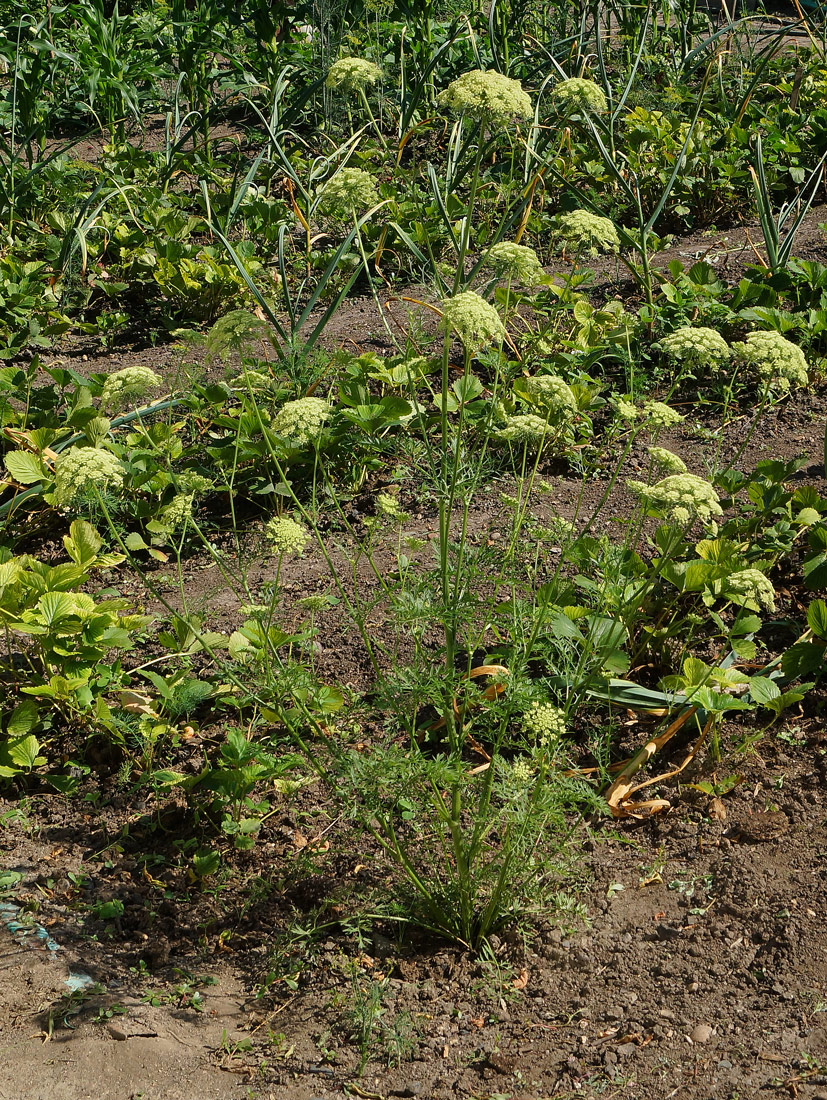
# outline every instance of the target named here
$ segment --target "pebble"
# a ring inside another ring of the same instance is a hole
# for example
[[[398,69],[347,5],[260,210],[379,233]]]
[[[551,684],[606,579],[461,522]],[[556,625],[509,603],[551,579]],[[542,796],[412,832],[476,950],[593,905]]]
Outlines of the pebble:
[[[107,1029],[108,1032],[111,1038],[117,1041],[125,1041],[128,1037],[127,1032],[120,1026],[114,1023],[109,1023]]]
[[[713,1032],[713,1028],[709,1025],[704,1023],[700,1023],[693,1028],[690,1037],[693,1043],[707,1043],[712,1036]]]

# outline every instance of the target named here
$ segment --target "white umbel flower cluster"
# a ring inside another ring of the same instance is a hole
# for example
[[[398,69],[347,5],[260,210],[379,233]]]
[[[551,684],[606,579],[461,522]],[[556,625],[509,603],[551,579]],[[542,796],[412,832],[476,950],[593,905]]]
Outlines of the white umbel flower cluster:
[[[527,734],[541,741],[549,741],[556,740],[564,736],[566,731],[565,714],[563,710],[549,703],[535,703],[522,715],[522,727]]]
[[[307,397],[288,402],[277,412],[272,421],[272,427],[275,432],[294,443],[305,444],[317,439],[323,429],[324,423],[330,414],[330,407],[324,399]]]
[[[720,334],[712,328],[700,326],[683,326],[660,340],[660,347],[670,359],[696,368],[706,368],[715,373],[732,358],[729,346]]]
[[[501,242],[492,246],[485,263],[503,277],[508,278],[528,287],[537,285],[545,279],[545,274],[534,249],[511,242]]]
[[[807,362],[801,349],[776,331],[757,331],[747,335],[745,341],[733,345],[733,351],[739,361],[750,368],[760,381],[775,385],[785,393],[793,386],[806,386],[808,382],[808,373]]]
[[[274,552],[280,556],[291,554],[301,554],[304,549],[309,538],[308,532],[303,526],[287,516],[278,516],[269,521],[265,530],[266,536],[272,547]]]
[[[534,414],[522,414],[508,417],[504,427],[495,433],[499,441],[537,446],[542,443],[549,431],[549,426],[547,420]]]
[[[551,413],[557,415],[570,415],[576,413],[578,408],[577,401],[571,388],[562,377],[551,375],[541,375],[527,379],[525,385],[526,392]]]
[[[651,485],[632,480],[627,482],[629,489],[641,498],[649,508],[662,515],[667,516],[679,525],[685,525],[696,517],[707,523],[714,515],[722,515],[723,511],[714,488],[708,481],[689,473],[672,474]]]
[[[656,401],[649,401],[643,406],[642,415],[648,426],[660,429],[672,427],[681,423],[685,418],[675,410],[664,403]]]
[[[471,353],[475,353],[484,347],[499,343],[504,339],[506,334],[502,320],[494,307],[473,291],[465,291],[442,302],[442,319],[440,327],[447,332],[453,332]]]
[[[161,384],[161,378],[150,368],[142,366],[124,368],[109,375],[104,382],[101,394],[100,405],[102,409],[110,409],[121,410],[125,407],[125,399],[137,396],[143,396]]]
[[[174,496],[169,504],[162,509],[159,517],[163,525],[170,530],[175,530],[184,525],[192,516],[193,505],[195,498],[195,493],[179,493]]]
[[[582,252],[594,258],[601,253],[618,253],[620,246],[620,239],[614,224],[611,220],[584,209],[579,209],[558,215],[557,222],[556,235],[563,243],[564,247],[570,251]]]
[[[324,186],[321,192],[320,208],[322,212],[337,218],[345,218],[352,217],[354,213],[376,204],[380,199],[372,175],[360,168],[342,168]]]
[[[74,447],[58,456],[55,466],[55,487],[54,492],[56,503],[66,505],[78,496],[93,487],[99,491],[111,490],[118,491],[123,485],[124,471],[119,459],[109,451],[92,447]]]
[[[483,70],[477,69],[464,74],[452,82],[438,97],[439,104],[452,110],[465,112],[483,120],[500,123],[513,118],[530,118],[533,113],[531,100],[518,81],[507,77],[494,70]]]
[[[325,82],[326,87],[330,89],[353,93],[364,89],[375,84],[382,77],[382,69],[377,65],[364,59],[355,57],[345,57],[335,62],[331,67]]]
[[[649,446],[648,452],[655,466],[660,470],[667,474],[676,474],[685,473],[687,469],[686,465],[680,457],[668,449],[657,446]]]
[[[567,112],[579,111],[585,114],[602,114],[606,112],[608,104],[604,91],[595,82],[585,78],[570,78],[562,81],[553,88],[552,98],[564,107]]]
[[[775,590],[768,578],[759,570],[755,568],[749,568],[729,574],[724,583],[724,588],[726,595],[733,597],[734,602],[754,610],[764,609],[771,612],[775,612]]]

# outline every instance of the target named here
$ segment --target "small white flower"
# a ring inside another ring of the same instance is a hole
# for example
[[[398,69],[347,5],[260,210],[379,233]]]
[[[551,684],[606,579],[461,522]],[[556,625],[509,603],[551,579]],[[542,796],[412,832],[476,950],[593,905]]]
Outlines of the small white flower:
[[[486,265],[492,267],[503,277],[510,278],[527,287],[538,285],[545,279],[545,274],[534,249],[509,242],[501,242],[492,246],[486,259]]]
[[[767,577],[759,570],[754,568],[749,568],[729,574],[723,585],[725,594],[731,596],[735,602],[756,610],[764,609],[773,613],[776,608],[774,587]]]

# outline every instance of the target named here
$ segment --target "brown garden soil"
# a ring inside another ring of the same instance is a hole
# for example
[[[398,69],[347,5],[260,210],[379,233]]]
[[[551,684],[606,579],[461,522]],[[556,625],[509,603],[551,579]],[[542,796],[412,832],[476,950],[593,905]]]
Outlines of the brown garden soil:
[[[0,1100],[219,1100],[332,1100],[343,1097],[512,1098],[630,1097],[634,1100],[745,1100],[752,1097],[827,1098],[827,824],[825,696],[817,690],[746,752],[737,749],[757,728],[727,723],[718,767],[706,755],[660,789],[672,809],[646,821],[600,819],[578,827],[570,877],[560,880],[582,910],[549,909],[492,941],[481,955],[416,935],[401,936],[389,922],[355,917],[393,872],[380,851],[335,811],[320,783],[278,800],[251,852],[236,852],[214,830],[209,842],[222,849],[223,872],[202,887],[178,868],[181,843],[204,828],[181,797],[155,797],[147,787],[130,794],[118,779],[122,759],[93,745],[94,770],[71,800],[33,784],[0,802],[0,875],[7,888],[0,898]],[[748,471],[759,458],[811,457],[796,477],[827,493],[821,461],[825,390],[822,384],[767,411],[756,431],[750,413],[732,421],[719,436],[722,455],[733,455],[747,442],[737,466]],[[343,616],[329,613],[314,660],[320,676],[355,694],[371,690],[370,664]],[[190,610],[205,613],[208,628],[232,631],[242,622],[241,601],[206,559],[194,558],[184,568],[184,590]],[[731,281],[756,258],[741,229],[681,241],[657,261],[708,259]],[[385,338],[371,301],[344,307],[326,334],[328,345],[380,351]],[[64,360],[89,355],[87,370],[111,370],[140,361],[172,376],[178,354],[168,348],[132,348],[97,356],[77,345],[61,352]],[[700,474],[717,443],[688,407],[687,422],[663,441]],[[282,573],[285,604],[330,587],[323,559],[313,550]],[[471,540],[496,546],[508,524],[498,495],[507,484],[491,486],[472,513]],[[177,749],[176,767],[196,775],[222,738],[229,719],[199,727]],[[548,470],[552,492],[537,502],[540,516],[573,516],[581,480]],[[153,612],[182,598],[159,566],[148,594],[138,580],[119,588]],[[243,548],[252,590],[274,576],[256,521]],[[614,535],[631,505],[621,477],[595,527]],[[404,532],[433,540],[436,517],[403,490],[401,505],[411,513]],[[623,757],[645,742],[655,720],[627,715],[617,753]],[[796,254],[822,260],[821,209],[807,218]],[[718,800],[688,784],[736,774],[740,781]],[[380,1010],[362,1043],[358,1036],[372,990],[384,986]],[[359,751],[368,753],[382,735],[381,713],[360,731]],[[590,480],[580,515],[588,514],[606,489],[606,477]],[[682,761],[686,743],[666,751],[655,765],[665,772]],[[785,613],[801,619],[800,592],[781,590]],[[644,448],[631,452],[624,473],[634,476],[644,465]],[[124,905],[117,920],[104,920],[99,907],[115,899]],[[605,285],[629,294],[613,267],[602,272]],[[355,497],[349,517],[358,531],[363,503]],[[336,560],[346,561],[350,545],[342,534]],[[379,608],[371,629],[385,629]]]

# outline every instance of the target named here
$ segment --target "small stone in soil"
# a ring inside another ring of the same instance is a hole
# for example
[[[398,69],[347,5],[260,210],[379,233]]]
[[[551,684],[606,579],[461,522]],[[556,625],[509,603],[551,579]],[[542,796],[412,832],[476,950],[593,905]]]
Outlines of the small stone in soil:
[[[690,1038],[693,1043],[707,1043],[712,1036],[714,1030],[709,1024],[701,1023],[694,1027],[690,1034]]]

